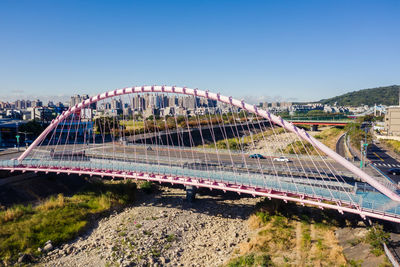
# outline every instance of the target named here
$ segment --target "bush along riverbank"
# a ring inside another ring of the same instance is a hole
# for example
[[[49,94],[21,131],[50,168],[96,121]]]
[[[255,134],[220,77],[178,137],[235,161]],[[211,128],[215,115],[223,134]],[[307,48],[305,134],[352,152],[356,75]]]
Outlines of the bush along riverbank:
[[[137,187],[135,183],[128,182],[96,181],[92,181],[80,191],[72,196],[66,196],[59,194],[51,197],[36,206],[28,205],[16,205],[10,208],[0,211],[0,258],[4,265],[8,265],[17,262],[22,262],[33,261],[42,254],[52,249],[53,247],[78,236],[93,221],[111,210],[120,208],[133,202],[135,199]]]
[[[285,203],[279,200],[268,200],[258,203],[257,209],[250,217],[248,221],[249,228],[253,231],[251,238],[239,245],[226,265],[230,267],[251,266],[359,266],[366,263],[364,259],[373,263],[365,266],[391,266],[383,252],[382,241],[388,239],[388,233],[384,232],[382,226],[378,226],[367,228],[364,223],[353,216],[338,216],[337,211],[329,210],[321,210],[317,208],[302,206],[292,203]],[[352,252],[347,255],[342,247],[345,243],[346,250]],[[338,228],[341,234],[337,233]]]

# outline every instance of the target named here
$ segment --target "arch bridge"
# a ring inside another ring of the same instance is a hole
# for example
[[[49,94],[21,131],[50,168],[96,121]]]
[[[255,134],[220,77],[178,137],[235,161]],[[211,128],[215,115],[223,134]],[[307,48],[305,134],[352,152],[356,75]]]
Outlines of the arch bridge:
[[[134,86],[102,93],[83,101],[60,114],[25,151],[16,159],[0,162],[0,169],[12,171],[74,174],[129,179],[135,179],[221,190],[279,199],[309,205],[357,214],[364,218],[369,217],[400,223],[400,197],[396,186],[384,180],[377,174],[360,169],[315,138],[312,134],[269,112],[240,100],[207,91],[175,86]]]

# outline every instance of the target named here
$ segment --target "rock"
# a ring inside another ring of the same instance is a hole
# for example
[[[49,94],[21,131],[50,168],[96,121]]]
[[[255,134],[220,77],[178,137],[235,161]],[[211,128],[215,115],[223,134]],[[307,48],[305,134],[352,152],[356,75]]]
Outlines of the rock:
[[[22,254],[18,259],[18,263],[26,263],[31,261],[31,259],[30,255],[24,254]]]
[[[43,251],[46,252],[51,251],[53,249],[53,245],[51,243],[47,243],[46,241],[46,245],[43,247]]]
[[[43,249],[39,247],[37,248],[39,249],[37,249],[39,253],[42,253],[43,251]]]
[[[159,260],[162,266],[169,262],[169,259],[166,258],[161,256],[160,258],[159,256]]]
[[[155,262],[154,259],[151,257],[148,258],[148,262],[150,265],[154,265]]]

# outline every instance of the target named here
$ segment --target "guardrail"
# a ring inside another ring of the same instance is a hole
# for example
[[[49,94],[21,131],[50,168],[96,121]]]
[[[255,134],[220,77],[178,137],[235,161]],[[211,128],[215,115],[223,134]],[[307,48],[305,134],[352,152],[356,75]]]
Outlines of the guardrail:
[[[373,164],[369,164],[369,166],[370,166],[374,169],[385,178],[389,181],[389,183],[385,183],[385,185],[389,186],[389,188],[390,188],[395,191],[395,190],[399,190],[399,189],[396,183],[388,176],[375,166]]]
[[[393,255],[393,254],[390,250],[385,243],[383,243],[384,251],[389,260],[394,267],[400,267],[399,263],[400,257],[396,254],[397,255]]]
[[[346,139],[345,137],[346,142],[345,143],[353,157],[353,160],[359,159],[357,158],[359,157],[357,152],[355,151],[354,150],[352,146],[350,145],[349,141],[349,137],[346,133]]]

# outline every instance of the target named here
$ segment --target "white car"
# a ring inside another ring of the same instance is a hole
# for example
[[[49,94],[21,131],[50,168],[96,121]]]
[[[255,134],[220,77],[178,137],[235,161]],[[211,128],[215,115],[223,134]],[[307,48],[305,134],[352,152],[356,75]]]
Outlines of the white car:
[[[286,157],[282,157],[284,156],[277,158],[272,159],[274,160],[272,161],[285,162],[290,162],[290,160]]]

